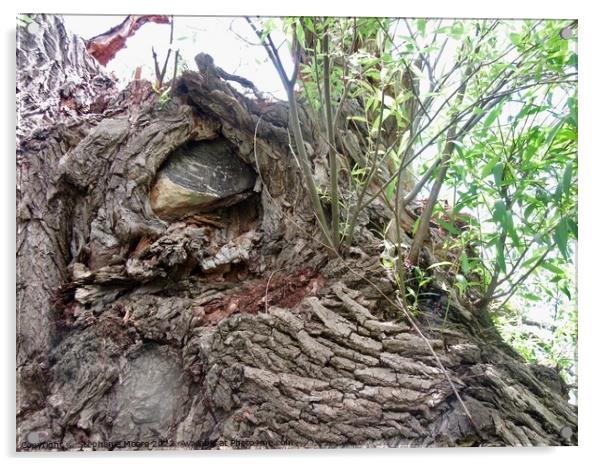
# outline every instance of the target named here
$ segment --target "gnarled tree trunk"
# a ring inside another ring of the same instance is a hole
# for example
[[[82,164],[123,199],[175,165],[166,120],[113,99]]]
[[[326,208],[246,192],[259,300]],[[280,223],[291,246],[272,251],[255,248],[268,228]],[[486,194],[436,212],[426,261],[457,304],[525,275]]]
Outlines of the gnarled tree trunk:
[[[82,40],[66,33],[59,16],[35,16],[35,28],[19,28],[18,34],[17,251],[17,447],[22,450],[45,449],[196,448],[509,445],[576,444],[577,417],[556,374],[527,364],[502,341],[487,316],[440,292],[442,301],[425,307],[418,322],[425,341],[396,308],[394,283],[380,263],[380,242],[369,226],[386,222],[377,208],[369,209],[346,258],[329,256],[322,244],[290,145],[287,106],[281,102],[261,102],[244,97],[219,77],[207,56],[198,56],[199,72],[185,72],[176,82],[174,98],[162,104],[148,82],[134,81],[122,93],[86,51]],[[255,188],[206,212],[182,210],[158,217],[151,207],[151,193],[167,160],[178,148],[218,139],[256,173]],[[315,166],[325,166],[327,149],[308,117],[302,118],[303,135]],[[454,385],[471,416],[470,420],[453,389]]]

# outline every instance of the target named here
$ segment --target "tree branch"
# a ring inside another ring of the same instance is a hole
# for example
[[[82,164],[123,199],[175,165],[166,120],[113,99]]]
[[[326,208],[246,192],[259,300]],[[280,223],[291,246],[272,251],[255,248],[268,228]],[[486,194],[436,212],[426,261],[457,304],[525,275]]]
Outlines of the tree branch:
[[[260,40],[264,42],[264,47],[276,69],[286,90],[290,109],[289,114],[289,121],[292,127],[293,135],[298,153],[298,159],[305,183],[309,191],[312,208],[318,220],[318,224],[328,246],[332,251],[337,251],[322,207],[321,200],[315,182],[302,134],[296,99],[294,92],[294,88],[299,67],[299,63],[300,59],[298,51],[298,43],[294,34],[293,41],[294,58],[295,62],[293,76],[289,79],[287,76],[272,40],[267,34],[266,40],[263,40],[263,34],[253,23],[247,16],[246,19]]]
[[[335,130],[332,112],[330,72],[330,61],[329,32],[327,26],[322,37],[322,48],[324,55],[324,60],[323,64],[324,72],[324,97],[327,135],[329,144],[328,152],[329,156],[330,184],[331,206],[331,230],[333,245],[337,251],[339,247],[339,207],[338,184],[338,171],[337,156],[335,142]]]
[[[445,144],[441,158],[439,173],[433,186],[428,200],[420,217],[418,229],[413,241],[408,255],[407,262],[413,266],[417,264],[420,252],[425,241],[429,233],[429,227],[435,203],[436,203],[447,173],[448,165],[456,143],[456,125],[454,124],[448,131]],[[469,64],[456,97],[456,108],[462,103],[468,82],[473,73]]]

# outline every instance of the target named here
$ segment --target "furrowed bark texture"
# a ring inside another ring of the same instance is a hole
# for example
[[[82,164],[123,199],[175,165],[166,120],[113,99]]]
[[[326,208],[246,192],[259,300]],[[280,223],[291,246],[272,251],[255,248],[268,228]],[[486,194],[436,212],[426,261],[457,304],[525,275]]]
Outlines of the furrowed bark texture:
[[[66,34],[58,16],[35,16],[39,31],[18,28],[18,100],[20,111],[17,150],[17,339],[17,449],[281,448],[299,447],[538,445],[576,444],[577,416],[555,371],[524,363],[501,339],[486,317],[438,288],[441,298],[424,304],[419,323],[473,416],[472,425],[427,346],[386,298],[395,299],[394,281],[380,264],[381,244],[369,226],[387,223],[379,208],[369,208],[356,233],[358,239],[344,260],[330,257],[319,242],[319,232],[290,147],[287,107],[285,103],[250,100],[221,79],[206,54],[198,57],[199,72],[186,72],[177,80],[174,99],[162,105],[147,82],[135,81],[118,94],[112,81],[85,52],[82,40]],[[254,191],[235,205],[173,221],[160,220],[150,208],[149,194],[160,168],[174,150],[190,142],[223,138],[259,176]],[[327,165],[327,146],[321,143],[310,120],[302,113],[302,132],[316,170]]]

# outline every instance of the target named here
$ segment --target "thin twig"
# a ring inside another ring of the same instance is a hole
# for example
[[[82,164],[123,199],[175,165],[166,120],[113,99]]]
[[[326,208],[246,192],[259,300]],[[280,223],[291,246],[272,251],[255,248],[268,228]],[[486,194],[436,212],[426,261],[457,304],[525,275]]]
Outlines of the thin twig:
[[[334,248],[338,250],[340,234],[339,227],[339,206],[338,183],[338,174],[337,153],[335,143],[335,130],[332,112],[331,92],[330,71],[330,59],[329,32],[327,26],[323,32],[322,41],[322,48],[324,55],[323,63],[324,75],[324,97],[327,135],[329,146],[328,150],[329,156],[330,185],[331,207],[331,230],[332,240]]]
[[[175,84],[176,80],[178,63],[179,57],[179,50],[176,50],[174,61],[173,77],[171,83],[170,96],[173,97],[175,92]]]
[[[352,243],[355,226],[360,213],[363,209],[362,202],[369,186],[380,164],[376,162],[378,157],[377,156],[382,137],[382,130],[384,111],[384,103],[387,87],[390,83],[393,77],[393,73],[389,78],[388,82],[381,81],[382,90],[381,91],[380,110],[376,140],[374,148],[375,154],[375,160],[363,185],[355,208],[354,209],[349,226],[349,232],[346,241],[346,246],[349,247]],[[385,157],[393,146],[393,145],[392,144],[385,153]]]
[[[267,314],[269,306],[268,299],[269,288],[270,282],[274,275],[282,269],[277,269],[273,271],[272,272],[269,277],[266,284],[265,301],[265,311]]]
[[[298,154],[298,160],[305,183],[309,191],[311,203],[314,211],[317,217],[319,228],[330,248],[335,252],[336,248],[333,240],[332,233],[329,228],[318,191],[314,180],[301,129],[296,99],[294,90],[300,64],[300,45],[296,39],[296,35],[293,34],[294,66],[292,76],[288,78],[273,42],[268,33],[264,41],[264,47],[276,69],[286,90],[289,107],[289,121],[292,127],[293,135]],[[263,34],[247,16],[246,19],[260,40],[263,40]]]
[[[448,164],[456,144],[457,129],[455,125],[449,128],[446,138],[446,141],[441,159],[441,168],[434,184],[427,202],[420,217],[418,229],[415,235],[406,261],[411,265],[416,265],[424,242],[429,234],[430,227],[430,223],[435,203],[437,202],[440,191],[444,183],[447,172]],[[462,84],[456,98],[456,106],[461,105],[470,76],[472,76],[472,72],[470,64],[462,80]]]

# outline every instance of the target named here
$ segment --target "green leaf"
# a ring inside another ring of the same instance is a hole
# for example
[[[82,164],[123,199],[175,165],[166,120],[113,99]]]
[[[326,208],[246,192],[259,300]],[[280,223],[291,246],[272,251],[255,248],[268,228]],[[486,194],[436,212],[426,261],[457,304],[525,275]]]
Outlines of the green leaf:
[[[525,209],[524,214],[524,222],[528,222],[531,215],[536,208],[540,206],[539,205],[535,203],[532,202],[531,201]]]
[[[576,128],[577,126],[578,119],[577,114],[577,99],[572,96],[567,99],[567,103],[569,108],[569,116],[568,121],[572,126]]]
[[[526,268],[538,261],[545,252],[545,248],[540,248],[534,253],[533,254],[529,259],[525,260],[521,267]]]
[[[306,42],[305,41],[305,32],[300,22],[296,22],[295,26],[296,36],[299,43],[302,47],[304,47]]]
[[[563,118],[558,122],[550,132],[546,140],[546,145],[550,145],[554,140],[556,137],[558,133],[564,124],[565,123],[565,119]]]
[[[469,285],[469,284],[466,278],[461,274],[456,274],[455,277],[456,281],[454,284],[455,287],[457,287],[461,295],[464,295],[465,292]]]
[[[311,19],[311,18],[306,17],[305,19],[304,17],[304,22],[306,27],[310,32],[315,33],[315,30],[313,22]]]
[[[553,273],[558,276],[564,276],[564,271],[558,267],[548,262],[544,261],[543,263],[542,261],[541,267]]]
[[[453,235],[458,235],[460,234],[460,230],[453,224],[442,219],[439,219],[437,223],[448,232]]]
[[[525,293],[521,295],[523,298],[528,300],[537,302],[541,300],[541,297],[532,293]]]
[[[352,120],[354,121],[358,121],[363,123],[367,123],[367,119],[362,116],[357,115],[353,115],[353,116],[346,117],[348,121]]]
[[[417,218],[412,228],[412,235],[415,236],[420,224],[420,218]]]
[[[573,167],[573,162],[569,161],[566,166],[563,174],[562,181],[562,192],[568,195],[570,190],[572,177]]]
[[[503,175],[505,166],[505,162],[498,162],[493,169],[493,171],[495,183],[498,188],[502,187],[503,181]]]
[[[520,245],[520,241],[514,226],[512,211],[510,211],[510,210],[506,212],[505,227],[506,230],[510,236],[514,245],[514,246],[519,247]]]
[[[460,262],[463,273],[467,276],[470,274],[470,267],[469,263],[468,258],[465,251],[462,251],[462,253],[460,257]]]
[[[489,161],[483,168],[481,174],[481,178],[486,178],[492,171],[494,167],[498,162],[498,158],[494,156]]]
[[[455,22],[451,29],[451,36],[455,39],[457,40],[461,38],[461,37],[464,32],[464,26],[463,22]]]
[[[500,114],[500,108],[502,108],[498,105],[494,110],[492,110],[484,121],[483,125],[484,129],[488,129],[498,117]]]
[[[21,14],[17,16],[17,22],[19,26],[26,26],[33,22],[33,18],[31,16],[23,14]]]
[[[563,256],[567,260],[569,259],[569,255],[567,247],[568,239],[568,225],[567,218],[563,217],[558,224],[555,229],[554,234],[554,238],[555,242]]]
[[[572,235],[576,238],[578,238],[578,227],[577,223],[573,220],[569,218],[567,218],[567,221],[569,229]]]
[[[522,43],[522,37],[520,34],[516,33],[510,33],[510,39],[513,45],[518,46]]]
[[[395,195],[395,190],[396,192],[395,186],[392,182],[388,187],[387,185],[386,194],[388,199],[393,200],[393,199]]]
[[[507,219],[507,212],[505,203],[502,199],[498,199],[495,203],[494,206],[493,219],[497,221],[501,225],[503,229],[506,229]]]
[[[561,286],[560,285],[560,289],[568,298],[570,301],[572,298],[571,293],[567,286],[563,286],[565,285]]]
[[[426,22],[424,18],[420,18],[417,20],[417,24],[418,30],[421,36],[424,36],[425,34],[425,28]]]

